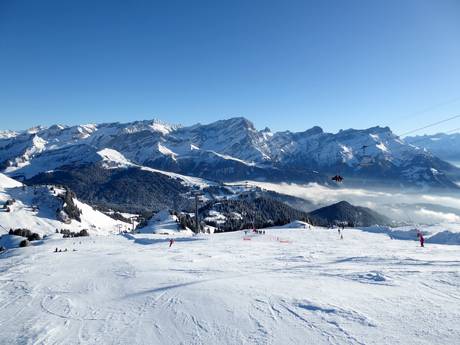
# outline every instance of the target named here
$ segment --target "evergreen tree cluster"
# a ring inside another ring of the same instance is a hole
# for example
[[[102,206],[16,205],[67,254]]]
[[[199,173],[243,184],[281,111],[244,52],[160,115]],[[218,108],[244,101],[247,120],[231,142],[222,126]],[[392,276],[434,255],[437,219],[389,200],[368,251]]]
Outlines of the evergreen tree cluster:
[[[343,225],[351,227],[360,226],[385,225],[391,225],[391,220],[384,216],[366,207],[355,206],[345,201],[340,201],[340,202],[318,209],[310,213],[310,216],[316,224],[322,226],[339,225]]]
[[[39,234],[37,233],[35,233],[28,229],[23,229],[20,228],[16,229],[10,229],[9,231],[9,235],[12,235],[19,236],[27,238],[28,241],[32,241],[41,240],[41,238]]]
[[[81,222],[81,217],[82,211],[78,208],[74,202],[74,198],[76,198],[76,196],[74,192],[67,188],[66,187],[64,196],[60,197],[63,198],[63,210],[68,216],[71,219],[78,220],[76,221]]]
[[[293,208],[279,201],[263,197],[248,198],[244,198],[216,201],[212,201],[208,203],[200,209],[200,213],[204,217],[208,216],[210,211],[213,210],[220,212],[227,218],[224,224],[217,224],[214,222],[207,222],[208,225],[218,227],[220,231],[233,231],[255,227],[256,228],[263,228],[273,226],[279,226],[287,224],[293,221],[298,220],[309,222],[310,220],[307,213]]]
[[[58,233],[63,234],[63,238],[69,238],[80,237],[84,237],[89,236],[89,232],[85,229],[82,230],[78,232],[73,232],[67,229],[61,229],[59,232],[56,228],[56,233]]]
[[[63,167],[56,171],[41,173],[26,181],[30,185],[51,184],[65,186],[75,192],[79,199],[90,204],[122,212],[139,213],[146,211],[156,212],[167,207],[173,209],[191,209],[192,203],[186,196],[189,189],[178,180],[162,174],[143,170],[135,167],[120,169],[106,169],[98,163],[73,167]]]

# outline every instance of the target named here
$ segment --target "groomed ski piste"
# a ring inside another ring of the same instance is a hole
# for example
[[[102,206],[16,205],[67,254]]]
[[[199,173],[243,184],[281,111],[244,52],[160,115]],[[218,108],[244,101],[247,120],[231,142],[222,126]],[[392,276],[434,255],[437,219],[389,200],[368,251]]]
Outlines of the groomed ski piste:
[[[74,201],[82,211],[81,220],[64,224],[56,220],[52,192],[46,187],[35,190],[1,175],[0,201],[16,198],[9,212],[0,210],[0,221],[7,227],[24,227],[48,236],[44,240],[34,241],[27,248],[16,248],[21,237],[4,235],[2,245],[8,249],[0,253],[0,344],[89,344],[213,344],[458,344],[460,340],[460,249],[458,243],[458,224],[440,225],[422,228],[427,240],[422,249],[411,226],[394,229],[382,227],[343,230],[340,237],[338,230],[316,227],[297,221],[282,227],[265,229],[263,234],[247,230],[228,233],[194,235],[190,230],[178,231],[174,216],[162,211],[138,234],[117,234],[124,225],[78,201]],[[87,227],[90,237],[64,238],[55,232],[56,227],[76,231]],[[38,198],[41,206],[38,211],[30,207]],[[0,235],[6,233],[6,229],[0,229]]]
[[[148,234],[93,236],[82,238],[54,238],[26,248],[11,249],[1,254],[0,303],[0,344],[457,344],[460,338],[460,246],[429,244],[421,249],[416,241],[393,240],[386,235],[345,228],[342,241],[336,229],[302,228],[295,228],[266,229],[265,235],[237,232],[211,235],[179,236],[169,249],[169,236]],[[55,248],[68,248],[67,252],[54,253]]]

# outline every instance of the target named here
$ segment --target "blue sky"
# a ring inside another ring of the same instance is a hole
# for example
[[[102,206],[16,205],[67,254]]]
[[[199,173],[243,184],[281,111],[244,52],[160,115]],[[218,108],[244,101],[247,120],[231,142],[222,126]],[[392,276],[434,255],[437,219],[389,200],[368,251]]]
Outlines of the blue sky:
[[[0,129],[23,129],[37,124],[107,122],[156,118],[182,124],[205,123],[234,116],[246,116],[259,128],[269,127],[273,130],[302,130],[318,124],[329,131],[352,127],[363,128],[375,125],[388,125],[399,133],[460,113],[460,0],[305,1],[199,1],[82,1],[32,1],[0,0]],[[460,118],[426,131],[432,132],[460,127]]]

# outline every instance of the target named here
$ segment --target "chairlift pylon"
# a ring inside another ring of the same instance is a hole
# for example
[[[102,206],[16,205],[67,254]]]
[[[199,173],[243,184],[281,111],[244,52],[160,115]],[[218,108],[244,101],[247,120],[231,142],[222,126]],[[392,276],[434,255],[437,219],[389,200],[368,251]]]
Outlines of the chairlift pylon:
[[[374,162],[374,158],[371,155],[367,154],[366,153],[366,148],[370,146],[368,145],[364,145],[360,148],[362,149],[362,153],[361,160],[359,164],[362,167],[367,167],[371,166]]]

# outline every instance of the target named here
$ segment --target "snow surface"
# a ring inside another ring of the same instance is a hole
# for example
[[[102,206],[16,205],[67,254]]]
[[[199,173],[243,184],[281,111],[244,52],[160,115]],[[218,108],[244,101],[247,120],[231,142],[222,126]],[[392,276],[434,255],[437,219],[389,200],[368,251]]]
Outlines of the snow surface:
[[[103,161],[103,166],[110,169],[111,168],[129,167],[134,165],[119,152],[115,150],[106,148],[97,152],[101,157]]]
[[[162,154],[167,156],[171,156],[172,159],[175,160],[175,156],[177,156],[178,155],[171,150],[165,146],[160,143],[158,143],[157,148],[158,146],[158,151]]]
[[[447,223],[447,224],[416,226],[410,226],[392,227],[382,226],[360,227],[359,229],[367,232],[387,234],[392,239],[417,241],[417,234],[420,230],[423,234],[427,243],[431,243],[451,245],[460,245],[460,224]]]
[[[460,251],[460,247],[429,244],[422,249],[413,241],[391,240],[388,236],[349,229],[344,229],[344,239],[340,240],[337,230],[313,229],[267,229],[265,235],[246,236],[243,232],[209,235],[178,237],[170,249],[168,237],[157,235],[114,235],[72,239],[50,239],[37,246],[10,250],[0,254],[0,305],[0,344],[236,344],[458,344],[460,340]],[[56,247],[68,252],[53,253]]]
[[[208,150],[207,152],[224,159],[227,160],[232,160],[243,164],[249,166],[255,166],[256,164],[252,162],[248,162],[241,159],[236,158],[229,155],[223,154],[221,154],[217,152],[212,150]]]
[[[6,249],[17,248],[18,248],[20,244],[25,238],[21,236],[9,235],[1,235],[0,238],[0,247],[2,247]]]
[[[148,171],[162,174],[170,177],[175,178],[180,180],[182,184],[189,186],[196,186],[202,189],[203,188],[217,185],[217,183],[212,181],[197,177],[194,177],[166,171],[156,169],[142,166],[141,169],[145,171]]]
[[[182,230],[181,231],[177,216],[170,214],[168,210],[162,210],[156,214],[151,218],[146,226],[138,230],[139,233],[169,234],[186,234],[190,235],[194,233],[190,229]]]

